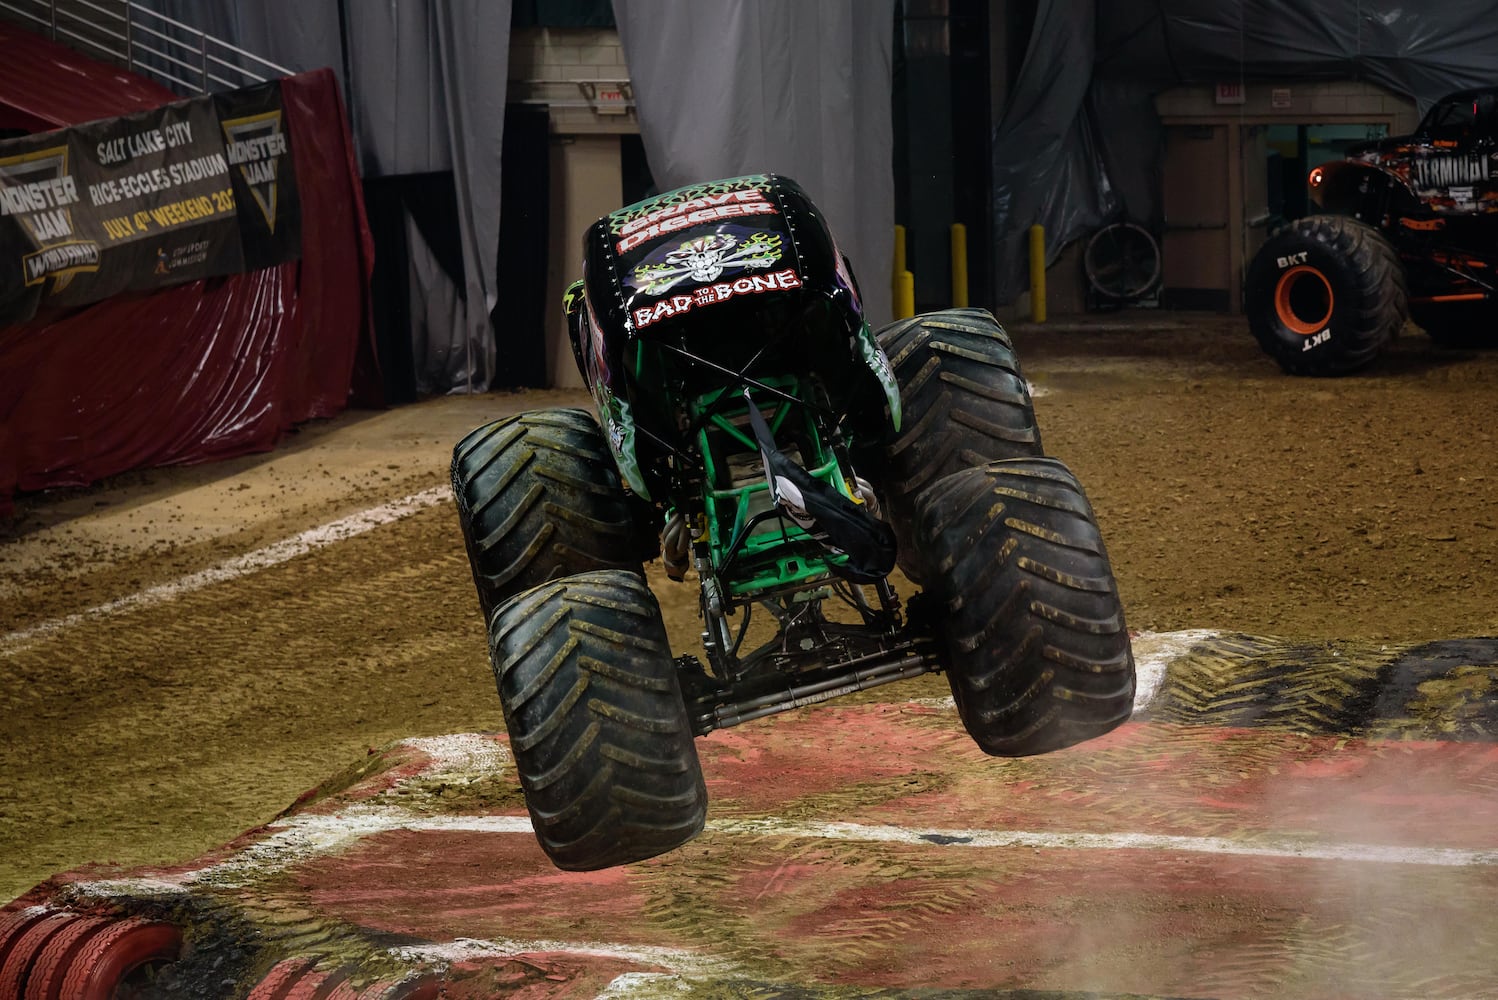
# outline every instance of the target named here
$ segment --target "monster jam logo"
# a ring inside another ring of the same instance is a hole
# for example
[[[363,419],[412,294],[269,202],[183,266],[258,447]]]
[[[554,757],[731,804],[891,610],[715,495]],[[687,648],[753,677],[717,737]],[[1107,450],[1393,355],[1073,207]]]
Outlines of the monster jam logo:
[[[16,217],[20,220],[35,243],[41,245],[74,237],[74,228],[70,206],[80,201],[77,186],[67,167],[67,146],[58,146],[0,160],[0,215]]]
[[[238,166],[252,197],[260,209],[270,231],[274,233],[277,215],[278,163],[289,151],[286,136],[282,129],[282,111],[277,110],[240,118],[223,120],[222,125],[226,137],[228,162]]]
[[[23,268],[26,285],[31,286],[40,282],[50,275],[59,276],[59,288],[64,279],[70,279],[71,275],[83,271],[97,271],[100,263],[100,248],[98,243],[93,241],[73,241],[47,246],[41,250],[23,257]]]

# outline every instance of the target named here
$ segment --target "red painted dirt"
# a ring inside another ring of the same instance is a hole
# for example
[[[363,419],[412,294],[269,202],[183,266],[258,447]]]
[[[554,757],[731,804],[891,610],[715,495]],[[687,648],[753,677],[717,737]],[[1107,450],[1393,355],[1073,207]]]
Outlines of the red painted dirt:
[[[1466,989],[1498,983],[1491,966],[1498,928],[1490,903],[1498,889],[1498,784],[1493,746],[1434,742],[1377,742],[1259,730],[1136,723],[1076,749],[1016,761],[987,758],[959,736],[955,714],[925,705],[865,705],[811,709],[701,741],[713,802],[708,832],[670,856],[602,873],[562,873],[551,867],[514,808],[496,815],[419,793],[436,775],[443,787],[483,784],[493,773],[467,773],[401,745],[364,763],[366,778],[319,797],[211,859],[220,867],[195,876],[191,867],[155,874],[182,887],[174,902],[154,883],[96,883],[102,871],[73,872],[48,889],[60,905],[170,903],[177,914],[236,908],[275,946],[243,973],[267,997],[298,984],[329,988],[345,976],[366,996],[381,969],[439,977],[451,996],[594,996],[622,973],[653,974],[703,990],[751,981],[860,988],[1031,989],[1222,997],[1402,996],[1435,976]],[[378,820],[385,826],[332,848],[274,849],[290,831]],[[247,944],[231,938],[198,940],[185,966]]]
[[[242,998],[283,960],[310,961],[296,984],[345,997],[442,990],[448,998],[637,996],[822,995],[835,988],[1091,991],[1197,997],[1498,997],[1494,747],[1479,729],[1498,692],[1492,643],[1461,652],[1449,677],[1416,676],[1403,694],[1446,708],[1383,741],[1312,729],[1212,728],[1182,717],[1140,721],[1082,747],[1024,761],[983,758],[961,731],[940,677],[910,682],[699,740],[712,803],[706,833],[674,854],[612,873],[566,876],[550,868],[529,833],[511,769],[474,770],[393,740],[503,728],[468,567],[450,503],[224,584],[101,617],[69,618],[403,496],[444,487],[452,443],[478,423],[517,409],[585,403],[576,393],[449,398],[307,428],[277,452],[204,468],[153,471],[62,496],[23,498],[0,555],[0,631],[68,621],[0,660],[0,871],[12,915],[37,902],[77,915],[163,920],[186,931],[181,958],[155,982],[162,996]],[[1235,324],[1149,314],[1127,329],[1015,331],[1047,445],[1085,484],[1107,541],[1131,627],[1161,630],[1218,627],[1252,636],[1283,635],[1323,654],[1343,639],[1377,645],[1495,634],[1492,563],[1498,558],[1497,456],[1488,428],[1498,355],[1437,351],[1411,330],[1379,370],[1333,383],[1284,379]],[[650,568],[676,651],[697,646],[696,592]],[[1322,689],[1232,694],[1219,707],[1299,696],[1312,714],[1345,694],[1334,664]],[[375,822],[366,837],[333,838],[336,817]],[[1344,857],[1294,856],[1332,846]],[[1473,742],[1426,742],[1456,732]]]

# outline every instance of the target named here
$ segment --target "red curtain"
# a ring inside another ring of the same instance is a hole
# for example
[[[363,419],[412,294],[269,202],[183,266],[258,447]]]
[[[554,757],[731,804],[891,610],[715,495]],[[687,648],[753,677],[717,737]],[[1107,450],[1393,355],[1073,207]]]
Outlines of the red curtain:
[[[129,469],[204,461],[269,449],[289,430],[307,419],[332,416],[350,404],[379,405],[379,382],[368,303],[373,247],[344,108],[332,71],[324,69],[285,78],[282,93],[302,210],[302,260],[242,275],[190,283],[146,294],[124,295],[78,310],[0,329],[0,512],[16,492],[85,484]],[[38,115],[34,102],[24,110]]]

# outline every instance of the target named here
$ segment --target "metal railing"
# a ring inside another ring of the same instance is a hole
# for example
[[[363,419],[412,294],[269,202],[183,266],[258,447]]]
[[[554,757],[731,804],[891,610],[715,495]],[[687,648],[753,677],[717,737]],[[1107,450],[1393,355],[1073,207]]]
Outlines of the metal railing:
[[[15,15],[13,19],[81,52],[153,78],[182,94],[202,93],[217,89],[230,89],[288,75],[293,71],[150,9],[135,0],[0,0],[0,10]]]

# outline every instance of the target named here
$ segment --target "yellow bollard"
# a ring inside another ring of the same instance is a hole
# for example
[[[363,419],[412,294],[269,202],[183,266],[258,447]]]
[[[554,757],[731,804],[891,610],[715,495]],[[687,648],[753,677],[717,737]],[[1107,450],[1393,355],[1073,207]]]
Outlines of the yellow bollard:
[[[955,222],[951,227],[951,267],[952,305],[957,308],[969,306],[968,291],[967,246],[965,225]]]
[[[1037,323],[1043,323],[1046,319],[1045,254],[1043,226],[1036,224],[1029,227],[1029,258],[1032,320]]]
[[[894,320],[908,318],[915,316],[914,293],[914,277],[912,272],[908,270],[902,270],[896,280],[893,307]]]
[[[903,225],[895,224],[894,229],[894,245],[893,266],[891,274],[891,295],[893,318],[897,319],[904,318],[904,314],[900,311],[902,275],[908,273],[906,269],[906,229]]]

